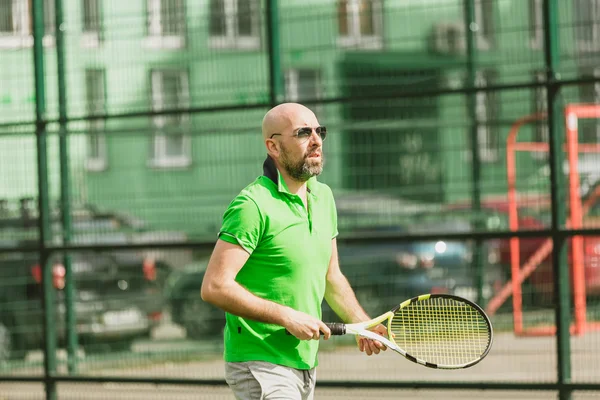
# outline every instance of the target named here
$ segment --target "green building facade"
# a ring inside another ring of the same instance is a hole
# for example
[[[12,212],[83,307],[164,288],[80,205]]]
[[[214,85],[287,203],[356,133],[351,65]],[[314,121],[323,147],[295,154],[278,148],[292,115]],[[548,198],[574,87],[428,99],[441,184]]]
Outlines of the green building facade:
[[[520,87],[544,81],[542,0],[303,0],[280,1],[271,37],[265,0],[64,0],[64,20],[67,103],[72,195],[74,201],[131,213],[162,229],[183,229],[191,238],[214,234],[226,205],[241,188],[260,174],[265,152],[260,136],[260,124],[271,97],[270,65],[275,65],[284,90],[276,101],[299,101],[311,106],[330,133],[326,146],[327,167],[322,179],[338,193],[378,190],[422,203],[444,204],[471,201],[473,184],[473,153],[470,139],[474,120],[478,140],[482,197],[506,197],[505,142],[511,124],[519,118],[545,109],[545,86]],[[36,193],[31,2],[27,0],[0,0],[0,169],[0,196],[11,201]],[[560,1],[561,80],[593,74],[600,33],[594,21],[600,20],[598,1]],[[59,197],[57,56],[53,0],[45,0],[45,62],[48,115],[51,198]],[[519,181],[523,189],[549,195],[548,157],[525,154],[519,156]],[[563,90],[563,102],[597,102],[600,92],[596,84]],[[548,141],[546,125],[542,123],[524,129],[520,140]],[[596,123],[585,125],[586,140],[597,141],[599,130]],[[473,31],[473,46],[469,52],[466,25]],[[488,86],[503,86],[505,90],[484,90]],[[473,22],[464,16],[471,5]],[[469,82],[469,64],[473,65],[473,82]],[[473,84],[482,91],[466,91]]]

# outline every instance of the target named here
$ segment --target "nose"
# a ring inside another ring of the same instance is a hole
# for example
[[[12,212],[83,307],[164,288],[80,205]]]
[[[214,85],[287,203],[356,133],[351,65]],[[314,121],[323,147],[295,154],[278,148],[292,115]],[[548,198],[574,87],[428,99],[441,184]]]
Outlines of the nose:
[[[310,137],[312,142],[316,142],[317,144],[322,145],[323,141],[320,135],[316,132],[316,128],[312,128],[311,133],[311,137]]]

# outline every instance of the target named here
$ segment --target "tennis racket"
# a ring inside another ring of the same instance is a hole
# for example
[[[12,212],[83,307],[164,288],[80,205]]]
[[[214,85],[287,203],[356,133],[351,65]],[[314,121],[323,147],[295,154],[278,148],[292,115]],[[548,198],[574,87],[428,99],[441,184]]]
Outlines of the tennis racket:
[[[366,322],[352,324],[336,323],[326,323],[333,335],[354,334],[378,341],[411,361],[424,366],[437,369],[458,369],[471,367],[479,362],[489,353],[493,340],[493,330],[490,320],[483,310],[473,302],[457,296],[444,294],[425,294],[405,301],[385,314]],[[387,327],[387,338],[368,330],[382,323]]]

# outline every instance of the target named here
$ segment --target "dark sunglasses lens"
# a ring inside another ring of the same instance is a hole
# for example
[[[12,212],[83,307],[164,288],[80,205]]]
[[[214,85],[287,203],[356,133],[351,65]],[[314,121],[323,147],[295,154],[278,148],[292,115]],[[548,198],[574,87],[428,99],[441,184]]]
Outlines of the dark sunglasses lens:
[[[324,127],[318,127],[316,130],[317,134],[321,137],[322,140],[325,140],[327,135],[327,132],[326,127],[322,126]]]
[[[299,129],[297,133],[298,137],[299,138],[303,139],[304,138],[310,137],[312,133],[312,129],[307,127]]]
[[[313,129],[309,127],[302,127],[304,128],[300,128],[297,132],[298,138],[302,139],[306,139],[312,135]],[[327,133],[325,127],[316,127],[315,131],[321,138],[323,141],[325,138]]]

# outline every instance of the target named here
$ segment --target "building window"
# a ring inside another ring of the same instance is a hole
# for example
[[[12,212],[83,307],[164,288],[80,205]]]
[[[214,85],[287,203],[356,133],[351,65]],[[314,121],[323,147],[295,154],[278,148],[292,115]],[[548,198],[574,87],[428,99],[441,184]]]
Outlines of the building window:
[[[577,19],[574,24],[577,49],[581,52],[600,51],[600,0],[576,0],[574,3],[574,11]]]
[[[28,1],[0,0],[0,37],[4,42],[8,42],[9,37],[25,37],[30,35],[28,7]]]
[[[338,24],[339,44],[345,47],[373,48],[377,49],[382,47],[382,27],[383,23],[382,10],[382,5],[380,0],[339,0],[338,5]]]
[[[542,113],[546,112],[547,108],[547,90],[545,86],[540,86],[535,88],[534,97],[534,113]],[[548,126],[545,120],[539,120],[539,123],[536,124],[536,131],[535,135],[534,140],[538,142],[549,142],[549,137]],[[534,80],[537,82],[542,83],[546,81],[546,76],[544,71],[536,71],[534,74]]]
[[[544,41],[543,35],[544,31],[543,22],[543,0],[529,0],[529,5],[530,35],[529,40],[530,48],[535,49],[542,49]]]
[[[321,98],[320,81],[319,71],[312,69],[291,69],[286,71],[285,76],[286,101],[293,102],[302,102],[308,100],[313,100]],[[315,105],[313,110],[316,114],[322,116],[322,112],[319,105]]]
[[[157,115],[153,120],[155,131],[152,144],[150,165],[154,167],[185,167],[191,164],[191,140],[188,133],[189,129],[189,116],[185,114]],[[152,106],[154,111],[185,109],[189,107],[189,87],[187,71],[179,70],[156,70],[151,73]]]
[[[600,143],[600,118],[583,118],[578,121],[579,126],[578,130],[579,140],[580,143]],[[581,103],[596,104],[600,104],[600,82],[594,82],[585,84],[579,86],[580,96]],[[584,78],[600,78],[600,68],[597,68],[585,71],[582,74]]]
[[[0,0],[0,48],[10,48],[29,47],[33,45],[33,20],[31,12],[32,8],[32,0]],[[54,44],[55,23],[55,15],[54,0],[43,0],[44,28],[45,32],[43,42],[44,46],[50,46]]]
[[[534,89],[533,96],[533,113],[545,113],[547,110],[547,88],[544,86],[539,86]],[[542,118],[533,123],[534,130],[533,141],[538,142],[549,143],[549,130],[547,118]],[[541,83],[546,82],[546,75],[545,71],[535,71],[533,78],[536,82]],[[532,156],[538,159],[545,160],[549,157],[549,152],[533,152]]]
[[[476,94],[476,111],[477,133],[480,157],[481,161],[486,162],[494,162],[499,160],[499,131],[496,122],[499,115],[497,93],[494,91],[478,91]],[[476,74],[476,86],[479,88],[484,88],[491,84],[495,79],[495,73],[491,71],[481,71]]]
[[[186,28],[185,21],[185,9],[184,0],[147,0],[148,30],[148,36],[145,42],[148,47],[165,48],[183,48],[185,45],[185,32]]]
[[[495,44],[495,27],[494,18],[495,16],[494,7],[496,0],[475,0],[475,21],[478,27],[476,35],[477,39],[477,45],[479,49],[484,50],[492,49]]]
[[[86,47],[98,47],[101,40],[101,27],[102,23],[101,10],[101,0],[83,0],[82,5],[82,44]]]
[[[104,170],[107,166],[106,138],[104,133],[105,125],[104,120],[98,119],[88,121],[87,144],[86,169],[94,171],[99,171]],[[101,69],[86,69],[85,74],[86,102],[88,116],[95,116],[102,115],[105,113],[106,99],[105,86],[105,71]]]
[[[251,49],[260,48],[260,3],[256,0],[210,0],[209,19],[209,23],[210,45],[214,47]]]
[[[44,18],[44,22],[45,36],[51,35],[55,35],[55,22],[56,18],[55,11],[55,0],[43,0]],[[33,1],[29,0],[30,8]],[[32,22],[33,18],[30,12]]]

